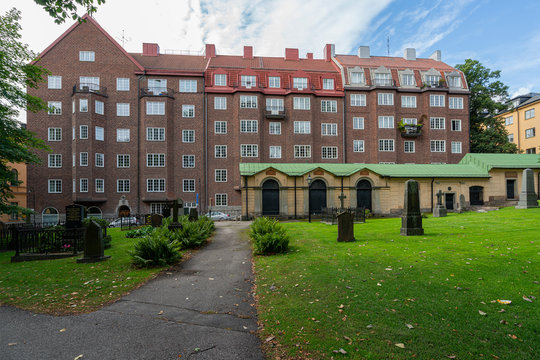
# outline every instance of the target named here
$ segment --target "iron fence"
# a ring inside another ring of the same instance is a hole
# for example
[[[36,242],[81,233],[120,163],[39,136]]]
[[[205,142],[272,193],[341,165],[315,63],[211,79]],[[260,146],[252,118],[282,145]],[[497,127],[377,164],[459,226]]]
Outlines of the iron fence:
[[[345,211],[352,212],[354,215],[354,223],[365,223],[365,207],[352,208],[348,208],[323,208],[321,215],[321,222],[332,224],[337,224],[337,217],[338,213]]]
[[[74,255],[84,250],[84,242],[85,228],[65,229],[60,227],[46,228],[39,228],[29,227],[27,228],[13,228],[11,234],[16,253],[14,257],[18,257],[24,254],[52,254],[71,253]]]

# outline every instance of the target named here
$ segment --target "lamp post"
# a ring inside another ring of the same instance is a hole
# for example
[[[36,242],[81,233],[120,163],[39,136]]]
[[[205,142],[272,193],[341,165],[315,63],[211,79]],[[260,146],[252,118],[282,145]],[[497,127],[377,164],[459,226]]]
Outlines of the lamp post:
[[[308,222],[311,223],[311,219],[310,202],[310,189],[312,182],[313,179],[311,177],[309,173],[307,178],[308,190]]]

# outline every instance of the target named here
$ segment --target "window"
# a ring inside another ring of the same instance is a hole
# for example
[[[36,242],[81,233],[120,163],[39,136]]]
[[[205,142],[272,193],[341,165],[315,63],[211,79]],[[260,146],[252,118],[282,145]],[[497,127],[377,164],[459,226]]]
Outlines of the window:
[[[530,138],[535,136],[535,128],[530,128],[525,130],[525,138]]]
[[[124,193],[130,192],[130,180],[128,179],[118,179],[117,182],[117,192],[122,193],[126,192]]]
[[[257,108],[257,96],[240,96],[240,108]]]
[[[117,142],[129,142],[130,140],[130,129],[120,128],[118,129],[117,130]]]
[[[525,111],[525,118],[526,120],[531,118],[535,117],[535,110],[533,107],[532,109]]]
[[[365,147],[365,141],[363,140],[353,140],[353,152],[364,152]]]
[[[227,158],[227,145],[215,145],[215,158]]]
[[[88,166],[88,153],[86,152],[81,152],[80,154],[79,165],[82,166]]]
[[[154,102],[148,101],[146,104],[146,114],[149,115],[165,115],[165,102]]]
[[[513,116],[508,116],[510,117],[506,117],[505,120],[505,125],[507,126],[513,124]]]
[[[226,110],[227,108],[227,98],[225,97],[215,97],[214,100],[214,109],[221,110]]]
[[[60,128],[48,128],[48,141],[61,141],[62,139],[62,129]]]
[[[269,125],[269,134],[272,135],[280,135],[281,133],[281,123],[279,122],[270,122]]]
[[[353,117],[353,129],[363,130],[364,128],[364,118],[362,117]]]
[[[130,104],[128,103],[117,103],[117,116],[130,116]]]
[[[61,168],[62,166],[62,155],[60,154],[48,154],[48,167],[51,168]]]
[[[392,116],[379,116],[378,119],[378,127],[381,128],[394,128],[394,117]]]
[[[102,153],[96,153],[95,156],[95,166],[98,167],[104,167],[104,154]]]
[[[378,93],[378,105],[394,105],[393,94],[391,93]]]
[[[281,158],[281,146],[270,146],[269,150],[269,156],[270,158],[274,158],[278,159]]]
[[[164,141],[165,139],[165,128],[160,128],[148,127],[146,133],[146,140],[149,141]]]
[[[430,129],[435,130],[444,130],[445,128],[445,118],[437,117],[431,117],[430,120]]]
[[[196,93],[197,91],[197,80],[179,80],[179,92],[182,93]]]
[[[215,133],[218,134],[227,134],[227,121],[215,121],[214,126],[215,124]]]
[[[117,154],[117,168],[129,168],[130,166],[130,155],[128,154]]]
[[[271,88],[280,88],[281,86],[280,81],[280,77],[276,76],[270,76],[268,79],[268,87]]]
[[[104,102],[95,100],[95,113],[97,114],[104,115]]]
[[[257,81],[256,76],[250,76],[252,75],[246,76],[248,75],[242,75],[241,78],[241,86],[248,88],[255,87],[257,86]]]
[[[307,87],[308,79],[306,78],[294,77],[293,80],[293,88],[300,90],[306,89]]]
[[[183,179],[183,192],[195,192],[195,179]]]
[[[258,121],[256,120],[241,120],[240,123],[240,132],[245,133],[257,133],[258,131]]]
[[[61,115],[62,113],[62,104],[61,102],[53,101],[49,101],[48,104],[48,114],[51,115]]]
[[[350,105],[353,106],[366,106],[366,95],[364,94],[351,94],[350,97]]]
[[[86,92],[89,91],[99,91],[100,89],[100,78],[98,77],[92,77],[80,76],[79,81],[79,85],[80,89]]]
[[[328,90],[334,90],[334,79],[323,79],[323,89]]]
[[[183,155],[182,158],[182,167],[185,168],[195,168],[195,155]]]
[[[215,194],[215,202],[216,206],[227,206],[228,202],[227,201],[227,194],[225,193],[221,193],[219,194]]]
[[[105,128],[96,126],[95,129],[95,139],[99,141],[104,141],[104,129]]]
[[[417,101],[416,96],[402,96],[401,99],[401,106],[404,108],[416,108],[417,106]]]
[[[415,86],[416,84],[413,74],[402,74],[402,86]]]
[[[393,152],[394,150],[394,139],[379,139],[379,151],[382,152]]]
[[[60,179],[49,179],[48,182],[48,193],[62,193],[62,180]]]
[[[374,84],[374,85],[379,86],[393,86],[393,81],[390,73],[375,73]]]
[[[95,192],[98,193],[103,193],[104,191],[104,179],[95,179]]]
[[[227,75],[225,74],[215,74],[214,77],[214,85],[217,86],[227,86]]]
[[[193,118],[195,115],[195,109],[194,105],[182,105],[182,117],[189,118]]]
[[[256,144],[241,144],[241,157],[258,157],[258,145]]]
[[[279,111],[284,111],[284,101],[283,99],[271,98],[267,98],[266,101],[266,110],[270,111],[274,114],[275,111],[277,115],[278,110]]]
[[[457,141],[453,141],[452,143],[451,141],[451,153],[455,153],[459,154],[462,153],[462,142]]]
[[[165,207],[165,203],[151,203],[150,206],[150,213],[153,214],[162,214]],[[185,203],[184,205],[186,205]]]
[[[91,62],[95,61],[95,52],[93,51],[79,51],[79,61],[86,61]]]
[[[294,121],[294,133],[297,134],[310,134],[310,122],[308,121]]]
[[[86,125],[81,125],[79,129],[79,135],[80,139],[88,139],[88,126]]]
[[[187,143],[191,143],[195,142],[195,130],[182,130],[182,142]]]
[[[365,77],[363,72],[351,72],[351,76],[350,83],[353,84],[364,84],[365,82]]]
[[[430,106],[433,107],[443,107],[445,106],[444,95],[430,95]]]
[[[79,191],[82,192],[88,192],[88,179],[86,178],[81,178],[80,181],[80,186]]]
[[[61,89],[62,87],[62,77],[60,76],[54,76],[50,75],[49,77],[48,75],[48,89]]]
[[[72,153],[72,167],[75,167],[76,165],[76,153]]]
[[[514,141],[514,136],[513,134],[509,134],[508,137],[508,142],[513,143]]]
[[[150,79],[149,78],[148,83],[149,92],[154,95],[159,95],[166,92],[167,90],[167,80],[165,79]]]
[[[444,152],[446,151],[445,146],[445,140],[431,140],[430,143],[431,152]]]
[[[461,97],[449,97],[449,108],[452,109],[463,109],[463,98]]]
[[[404,125],[417,125],[417,119],[415,118],[402,118],[402,121]]]
[[[322,146],[322,159],[337,159],[338,157],[338,148],[334,146]]]
[[[310,110],[310,98],[306,97],[294,97],[293,100],[293,108],[296,110]]]
[[[451,122],[451,130],[454,131],[462,131],[461,124],[461,120],[457,119],[452,119]]]
[[[165,179],[163,178],[149,178],[151,179],[147,179],[147,192],[165,192]]]
[[[79,99],[79,111],[82,112],[88,112],[88,99]]]
[[[536,154],[536,148],[527,148],[525,152],[527,153],[525,154]]]
[[[294,157],[297,158],[310,158],[311,156],[311,146],[309,145],[294,145]]]
[[[428,86],[435,86],[439,85],[439,81],[441,80],[441,76],[439,75],[425,75],[425,81]]]
[[[165,165],[165,154],[161,153],[147,153],[146,156],[146,163],[147,167],[164,167]]]
[[[449,87],[454,88],[460,88],[462,87],[461,82],[461,77],[457,76],[448,76],[447,79]]]
[[[321,126],[321,135],[324,136],[337,136],[337,124],[333,123],[322,123]]]
[[[337,112],[337,101],[333,100],[321,100],[321,112]]]
[[[117,77],[116,82],[117,91],[129,91],[130,89],[130,79],[128,78],[118,78]]]
[[[215,172],[215,182],[227,182],[227,170],[225,169],[216,169]]]
[[[415,151],[415,141],[404,141],[404,152],[407,153],[414,153]]]

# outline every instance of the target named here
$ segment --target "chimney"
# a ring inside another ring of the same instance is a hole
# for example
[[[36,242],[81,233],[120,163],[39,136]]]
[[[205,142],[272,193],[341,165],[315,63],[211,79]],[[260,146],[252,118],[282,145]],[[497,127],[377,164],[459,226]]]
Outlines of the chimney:
[[[324,48],[324,57],[325,61],[329,62],[335,55],[335,45],[333,44],[326,44]]]
[[[286,48],[285,51],[285,60],[299,60],[299,50],[294,48]]]
[[[216,52],[215,45],[213,44],[206,44],[205,49],[205,59],[209,59],[215,57],[216,57]]]
[[[253,47],[251,46],[244,46],[244,53],[243,58],[246,59],[253,59]]]
[[[313,53],[307,53],[306,58],[312,60],[313,60]]]
[[[158,56],[159,54],[159,45],[154,43],[143,43],[143,51],[142,55],[145,56]]]
[[[370,47],[368,46],[360,46],[358,52],[358,56],[361,58],[370,58]]]
[[[404,59],[407,60],[416,60],[416,50],[413,48],[406,48],[404,51]]]
[[[434,60],[437,61],[442,61],[441,58],[441,52],[440,50],[436,50],[429,58]]]

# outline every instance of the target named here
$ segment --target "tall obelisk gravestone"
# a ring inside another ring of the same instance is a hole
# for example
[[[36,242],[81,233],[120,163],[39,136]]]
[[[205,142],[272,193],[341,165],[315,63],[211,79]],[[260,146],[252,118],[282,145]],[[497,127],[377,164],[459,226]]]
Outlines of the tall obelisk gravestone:
[[[420,210],[419,191],[418,181],[413,180],[409,180],[405,182],[404,205],[404,212],[402,219],[401,235],[409,236],[414,235],[424,235],[424,230],[422,227],[422,218]]]
[[[520,209],[534,208],[538,207],[537,197],[534,191],[534,173],[532,169],[524,169],[522,176],[522,189],[520,193],[519,198],[518,204],[515,208]]]

